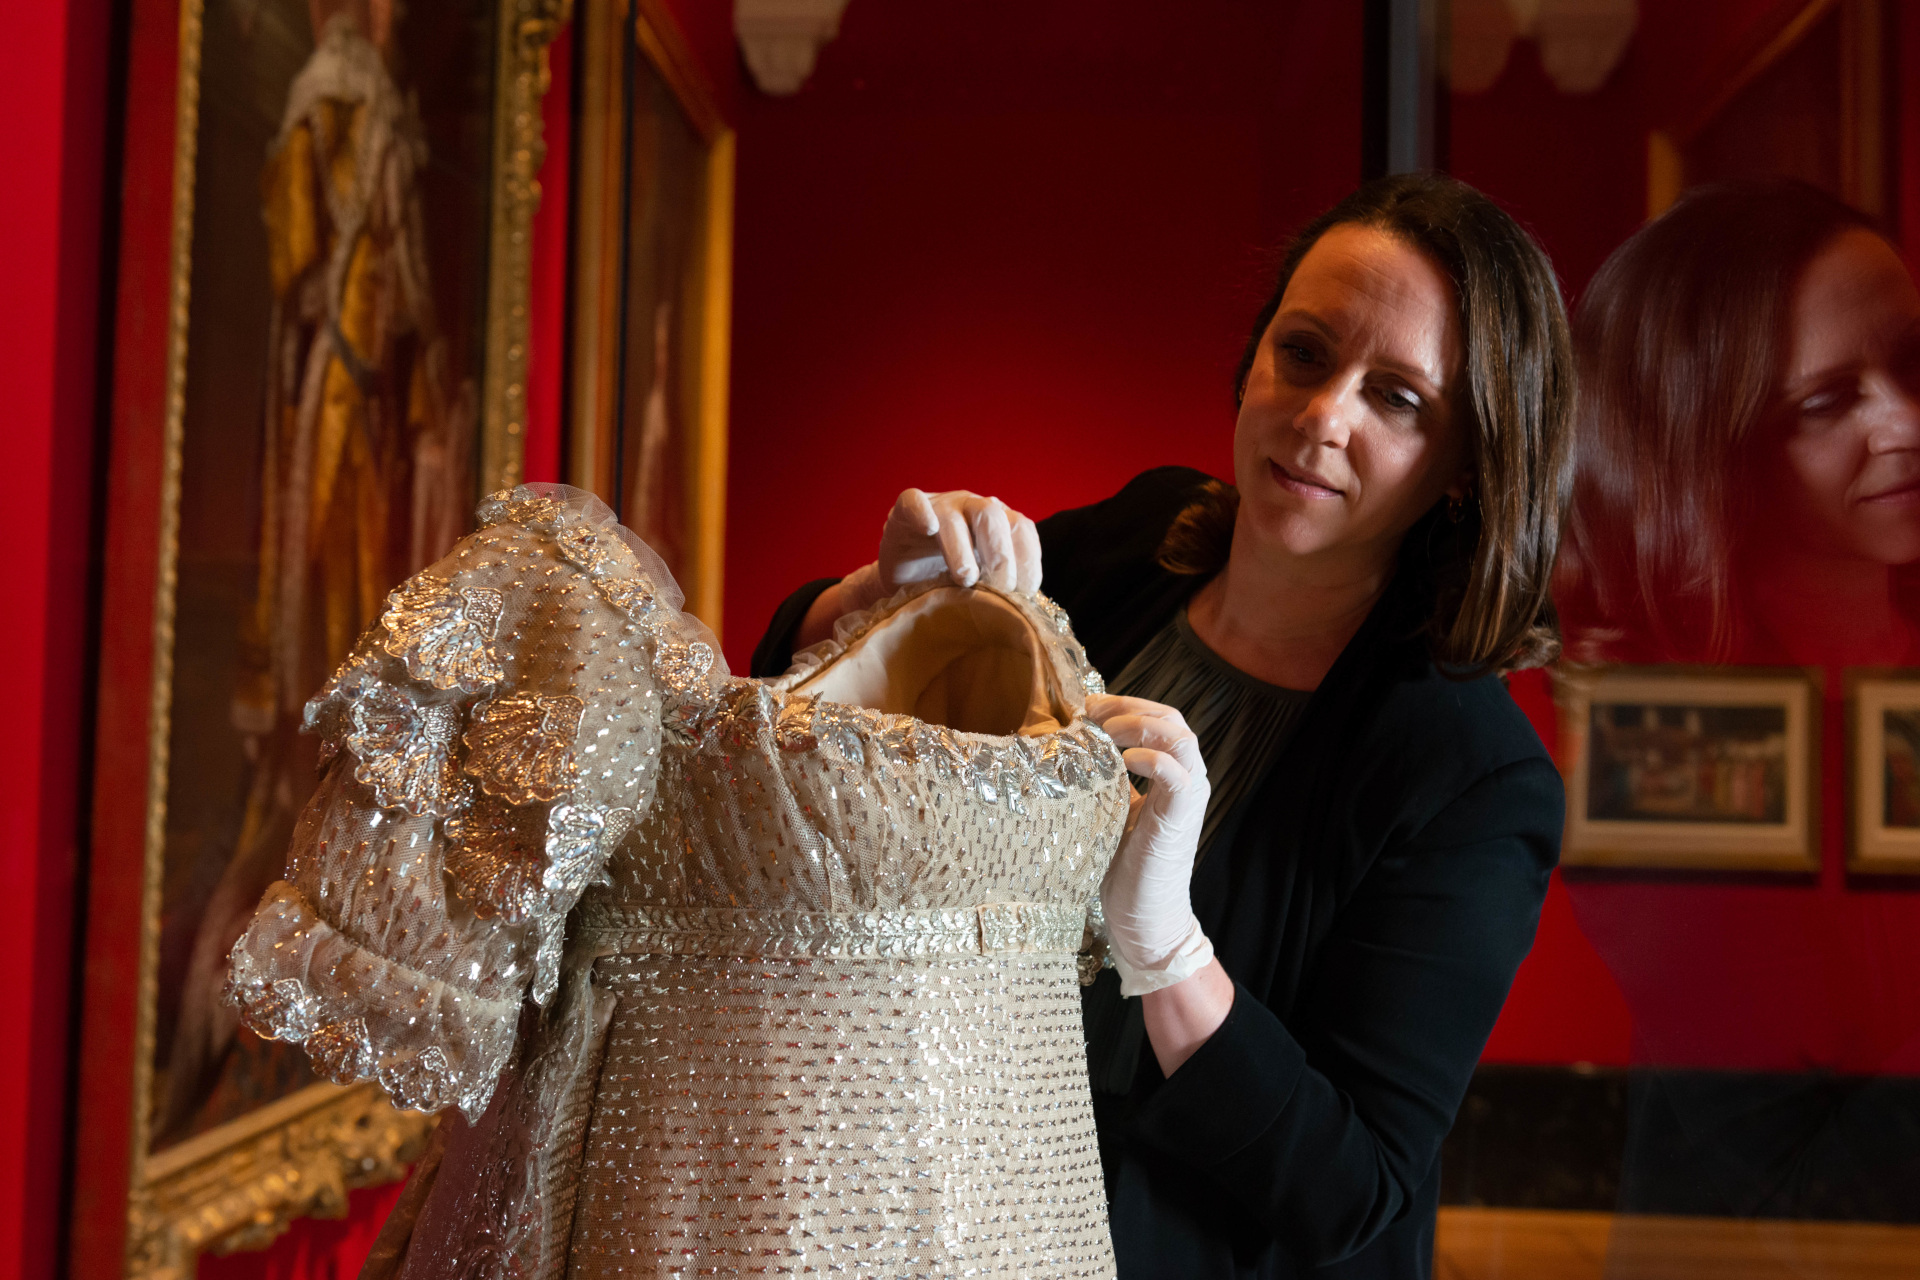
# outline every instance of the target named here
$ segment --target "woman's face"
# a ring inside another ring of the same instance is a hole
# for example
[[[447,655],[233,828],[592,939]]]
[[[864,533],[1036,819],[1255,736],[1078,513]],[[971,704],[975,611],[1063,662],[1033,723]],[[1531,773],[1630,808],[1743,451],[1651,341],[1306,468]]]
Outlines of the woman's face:
[[[1893,249],[1876,234],[1857,228],[1835,238],[1806,268],[1793,298],[1784,391],[1782,448],[1770,451],[1769,502],[1761,520],[1805,548],[1894,566],[1920,560],[1920,355],[1920,292]]]
[[[1378,229],[1346,224],[1326,232],[1302,259],[1258,348],[1246,385],[1235,434],[1235,469],[1243,516],[1262,545],[1301,558],[1356,553],[1391,558],[1406,530],[1444,494],[1463,495],[1468,486],[1466,439],[1453,409],[1464,363],[1454,293],[1446,274],[1422,252]]]

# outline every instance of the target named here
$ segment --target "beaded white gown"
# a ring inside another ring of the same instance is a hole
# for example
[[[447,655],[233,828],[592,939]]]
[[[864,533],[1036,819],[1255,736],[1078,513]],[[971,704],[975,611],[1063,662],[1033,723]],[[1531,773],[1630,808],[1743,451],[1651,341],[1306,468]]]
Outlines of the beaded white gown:
[[[451,1109],[375,1249],[366,1274],[410,1277],[770,1275],[1106,1277],[1113,1268],[1087,1082],[1076,978],[1091,907],[1126,818],[1129,790],[1115,747],[1080,711],[1097,680],[1058,609],[1040,597],[939,585],[906,592],[842,626],[773,682],[729,678],[655,557],[592,497],[556,486],[525,486],[482,505],[483,530],[392,594],[387,611],[307,711],[336,754],[296,833],[285,880],[273,886],[232,954],[229,994],[258,1033],[300,1043],[333,1080],[376,1079],[402,1106]]]

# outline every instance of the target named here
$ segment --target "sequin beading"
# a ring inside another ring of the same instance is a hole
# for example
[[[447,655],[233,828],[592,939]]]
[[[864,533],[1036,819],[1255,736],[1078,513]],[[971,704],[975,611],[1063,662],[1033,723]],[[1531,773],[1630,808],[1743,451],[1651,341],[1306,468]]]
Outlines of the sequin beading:
[[[628,909],[619,920],[585,913],[575,935],[586,946],[628,953],[729,956],[895,957],[1036,952],[1073,953],[1081,946],[1086,922],[1085,907],[1058,904],[992,903],[970,908],[832,914],[708,908]]]

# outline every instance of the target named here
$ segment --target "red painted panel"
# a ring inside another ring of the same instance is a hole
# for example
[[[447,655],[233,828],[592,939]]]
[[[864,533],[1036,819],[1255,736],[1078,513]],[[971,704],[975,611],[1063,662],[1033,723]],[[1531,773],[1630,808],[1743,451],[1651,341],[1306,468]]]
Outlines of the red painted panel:
[[[70,975],[83,736],[79,713],[86,679],[87,558],[94,434],[108,13],[98,0],[31,5],[14,16],[0,61],[0,112],[32,126],[18,130],[10,149],[9,199],[0,203],[0,279],[7,281],[7,305],[0,309],[0,376],[8,389],[7,458],[11,474],[5,591],[17,624],[0,637],[0,665],[10,677],[10,731],[0,743],[0,769],[10,789],[0,813],[0,895],[17,909],[0,942],[0,969],[12,976],[0,989],[0,1022],[21,1038],[0,1059],[0,1274],[51,1277],[57,1252]]]
[[[88,1138],[77,1146],[71,1273],[89,1276],[117,1274],[124,1242],[126,1180],[129,1172],[133,1038],[137,993],[153,620],[165,414],[178,10],[169,0],[134,0],[131,9],[129,84],[124,166],[120,192],[122,225],[114,335],[113,409],[108,474],[92,852],[78,1106],[80,1131]]]
[[[560,479],[567,298],[568,250],[570,210],[571,108],[574,59],[574,26],[570,23],[561,31],[548,50],[552,78],[542,106],[546,155],[539,174],[541,200],[532,228],[527,400],[523,474],[527,481],[554,482]]]
[[[863,5],[856,0],[805,89],[789,100],[749,93],[741,111],[726,603],[728,659],[741,668],[777,600],[805,578],[845,572],[871,556],[881,518],[902,486],[991,491],[1035,515],[1105,496],[1143,467],[1179,461],[1225,473],[1234,413],[1230,380],[1249,322],[1270,282],[1267,250],[1357,180],[1359,147],[1359,6],[1191,4],[1172,21],[1163,6],[1135,3]]]

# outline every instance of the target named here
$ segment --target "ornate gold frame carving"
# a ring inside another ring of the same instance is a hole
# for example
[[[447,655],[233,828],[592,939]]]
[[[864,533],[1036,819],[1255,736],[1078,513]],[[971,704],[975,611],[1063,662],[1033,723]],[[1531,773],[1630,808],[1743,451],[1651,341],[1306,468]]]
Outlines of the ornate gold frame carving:
[[[315,1085],[154,1155],[149,1153],[158,989],[158,957],[168,789],[187,353],[204,0],[180,0],[166,350],[166,374],[147,751],[141,921],[134,1025],[124,1274],[139,1280],[191,1280],[200,1252],[265,1247],[298,1216],[343,1214],[347,1190],[393,1181],[414,1161],[434,1123],[433,1117],[396,1110],[374,1086]],[[522,463],[532,221],[541,194],[536,176],[543,157],[541,98],[548,85],[547,46],[567,18],[571,0],[499,0],[481,476],[488,489],[518,482]]]
[[[265,1247],[297,1217],[344,1215],[348,1190],[400,1179],[418,1156],[435,1121],[429,1116],[395,1110],[375,1086],[316,1084],[208,1134],[177,1144],[145,1162],[146,1179],[129,1201],[129,1274],[155,1280],[193,1280],[197,1256],[211,1247],[220,1251]]]

